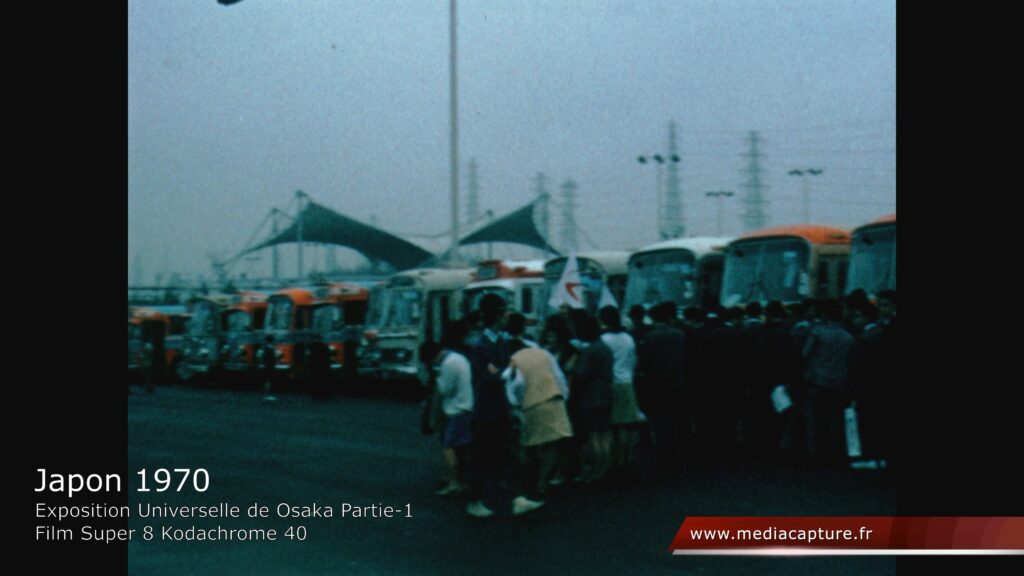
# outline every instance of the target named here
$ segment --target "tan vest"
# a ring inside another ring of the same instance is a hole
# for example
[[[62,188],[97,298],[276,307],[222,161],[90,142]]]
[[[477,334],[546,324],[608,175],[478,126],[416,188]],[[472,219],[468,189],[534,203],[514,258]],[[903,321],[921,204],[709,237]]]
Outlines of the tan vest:
[[[510,362],[511,366],[518,369],[522,372],[525,385],[522,409],[527,410],[553,398],[562,396],[554,374],[551,369],[551,361],[546,351],[535,348],[525,348],[512,355]]]

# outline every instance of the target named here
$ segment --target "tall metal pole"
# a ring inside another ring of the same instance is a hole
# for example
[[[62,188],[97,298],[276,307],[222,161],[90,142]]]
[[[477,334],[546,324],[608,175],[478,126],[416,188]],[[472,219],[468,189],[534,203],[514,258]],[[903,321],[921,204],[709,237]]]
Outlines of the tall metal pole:
[[[810,207],[809,184],[809,180],[806,174],[801,177],[803,184],[803,216],[802,223],[810,223]]]
[[[272,277],[275,282],[279,280],[279,260],[278,245],[275,243],[272,248]],[[278,226],[279,210],[275,207],[272,211],[272,237],[276,238],[277,234],[279,231]]]
[[[457,104],[457,79],[456,0],[450,0],[450,131],[451,161],[450,170],[451,188],[450,192],[451,210],[451,238],[450,261],[458,260],[458,245],[459,235],[458,216],[459,170],[458,147]]]
[[[297,259],[298,277],[301,281],[304,272],[303,261],[303,210],[304,206],[303,200],[306,194],[300,190],[296,191],[297,203],[297,223],[296,221]]]
[[[657,231],[659,240],[667,238],[665,222],[665,210],[663,164],[659,161],[656,167],[657,173],[656,179],[657,193]]]
[[[787,175],[800,177],[802,181],[802,210],[803,214],[802,223],[810,223],[810,203],[809,176],[817,176],[823,174],[823,169],[819,168],[805,168],[803,169],[791,169]]]

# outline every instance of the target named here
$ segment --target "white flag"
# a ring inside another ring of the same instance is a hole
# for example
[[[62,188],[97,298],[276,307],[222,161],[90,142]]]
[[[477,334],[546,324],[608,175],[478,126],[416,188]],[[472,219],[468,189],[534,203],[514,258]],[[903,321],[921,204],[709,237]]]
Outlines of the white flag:
[[[558,308],[563,305],[567,305],[572,308],[583,308],[583,286],[580,279],[578,268],[578,263],[574,252],[568,258],[562,275],[548,303],[551,308]]]
[[[610,291],[606,285],[602,285],[602,290],[600,299],[598,307],[599,310],[607,306],[611,306],[615,308],[620,308],[614,296]]]

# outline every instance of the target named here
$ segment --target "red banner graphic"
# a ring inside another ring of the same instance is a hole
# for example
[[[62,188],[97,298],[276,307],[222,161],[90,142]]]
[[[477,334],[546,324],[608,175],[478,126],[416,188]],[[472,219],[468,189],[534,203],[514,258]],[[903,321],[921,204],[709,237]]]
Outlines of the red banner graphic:
[[[867,516],[863,517],[686,517],[674,539],[669,550],[678,555],[1017,555],[1024,555],[1024,517],[913,517]]]

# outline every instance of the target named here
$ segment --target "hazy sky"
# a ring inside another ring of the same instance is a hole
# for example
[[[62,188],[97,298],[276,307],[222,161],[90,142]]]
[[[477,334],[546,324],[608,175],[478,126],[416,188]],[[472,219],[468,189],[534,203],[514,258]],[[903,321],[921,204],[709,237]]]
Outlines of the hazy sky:
[[[800,221],[802,182],[786,173],[792,168],[821,167],[825,173],[810,180],[813,222],[851,227],[896,210],[896,127],[895,1],[463,0],[458,5],[460,150],[465,191],[465,163],[477,159],[483,208],[502,213],[532,200],[534,174],[544,171],[552,192],[568,177],[578,184],[577,220],[586,237],[604,249],[638,247],[655,241],[656,169],[637,163],[637,155],[666,151],[668,121],[677,122],[686,234],[715,234],[716,212],[706,190],[735,190],[725,209],[726,234],[737,234],[749,130],[760,131],[770,225]],[[148,283],[160,272],[210,276],[208,253],[227,257],[245,246],[273,207],[285,208],[299,188],[317,202],[396,233],[435,234],[446,231],[449,217],[448,0],[250,0],[225,8],[210,0],[129,0],[128,9],[128,277],[134,281],[140,261]],[[249,265],[252,274],[267,273],[269,257]]]

